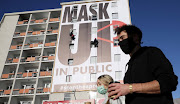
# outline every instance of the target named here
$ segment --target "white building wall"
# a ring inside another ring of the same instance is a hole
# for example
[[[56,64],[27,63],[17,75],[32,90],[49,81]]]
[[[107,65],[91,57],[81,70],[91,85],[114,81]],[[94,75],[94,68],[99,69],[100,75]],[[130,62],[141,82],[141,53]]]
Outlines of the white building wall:
[[[54,93],[50,94],[50,98],[49,96],[50,101],[63,101],[64,99],[64,93]]]
[[[10,16],[4,16],[4,19],[2,19],[0,27],[0,43],[1,41],[0,48],[0,77],[3,70],[4,64],[5,64],[6,58],[8,54],[9,48],[10,45],[12,40],[11,40],[13,36],[16,26],[19,16],[20,15],[14,15]]]

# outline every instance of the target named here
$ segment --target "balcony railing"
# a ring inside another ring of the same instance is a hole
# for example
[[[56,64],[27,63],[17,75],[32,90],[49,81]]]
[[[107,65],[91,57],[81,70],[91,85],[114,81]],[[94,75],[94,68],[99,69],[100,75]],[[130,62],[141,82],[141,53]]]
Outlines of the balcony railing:
[[[30,88],[28,89],[13,89],[13,95],[28,94],[33,94],[34,93],[34,89],[36,88]]]
[[[54,34],[59,32],[58,29],[53,30],[51,29],[49,30],[47,30],[47,34],[49,34],[53,33]]]
[[[54,60],[55,56],[42,56],[42,59],[43,61]]]
[[[9,95],[10,95],[11,91],[12,90],[0,90],[0,96]]]
[[[14,35],[14,37],[21,36],[25,36],[26,34],[26,32],[15,32]]]
[[[56,42],[51,42],[49,43],[45,43],[45,47],[54,46],[56,46]]]
[[[18,23],[16,24],[20,25],[24,24],[28,24],[28,20],[24,20],[22,21],[18,21]]]
[[[52,71],[40,71],[40,76],[51,76],[52,75]]]
[[[40,61],[41,56],[36,56],[34,57],[28,57],[24,58],[26,57],[21,57],[21,62],[31,62]]]
[[[37,19],[39,20],[33,19],[32,18],[31,23],[46,23],[47,22],[47,18],[43,18],[45,19]]]
[[[28,31],[27,35],[40,35],[45,34],[45,30],[42,30],[38,31]]]
[[[20,45],[11,45],[10,49],[12,50],[17,49],[21,49],[22,48],[22,44],[18,44]]]
[[[24,48],[29,48],[42,47],[43,45],[43,43],[41,42],[37,43],[35,43],[29,44],[29,43],[24,45]]]
[[[37,89],[37,93],[49,93],[50,92],[50,88],[48,88],[38,87]]]
[[[1,76],[2,79],[14,78],[15,73],[9,73],[7,74],[2,74],[2,78]]]
[[[33,77],[37,77],[37,73],[39,72],[28,72],[22,73],[24,72],[18,72],[17,74],[17,78],[24,78]]]
[[[19,62],[19,58],[8,58],[6,62],[7,63],[18,63]]]
[[[59,18],[49,18],[51,19],[48,21],[53,22],[59,21]]]

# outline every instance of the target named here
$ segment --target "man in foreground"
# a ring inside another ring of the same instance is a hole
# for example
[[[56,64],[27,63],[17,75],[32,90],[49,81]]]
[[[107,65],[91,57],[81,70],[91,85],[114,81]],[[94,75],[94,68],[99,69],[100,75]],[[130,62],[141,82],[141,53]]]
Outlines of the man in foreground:
[[[119,28],[117,28],[116,31],[118,36],[119,42],[120,47],[125,54],[129,54],[131,58],[130,59],[127,65],[128,65],[128,69],[125,74],[124,81],[125,84],[114,83],[109,85],[108,91],[110,96],[117,94],[115,98],[114,99],[118,98],[120,96],[126,96],[125,100],[126,104],[173,104],[172,91],[175,91],[178,83],[177,78],[173,71],[172,65],[162,52],[161,50],[155,47],[141,47],[141,43],[142,33],[140,29],[132,25],[126,25]]]

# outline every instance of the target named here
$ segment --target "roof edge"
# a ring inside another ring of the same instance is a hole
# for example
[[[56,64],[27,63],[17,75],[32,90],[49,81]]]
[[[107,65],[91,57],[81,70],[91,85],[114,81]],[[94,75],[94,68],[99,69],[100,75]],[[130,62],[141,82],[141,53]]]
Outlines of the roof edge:
[[[49,9],[39,10],[29,11],[17,12],[9,13],[5,13],[4,16],[14,15],[19,14],[25,14],[28,13],[26,14],[31,13],[44,12],[48,11],[46,12],[51,11],[57,11],[62,9],[60,8],[56,8],[54,9]]]
[[[59,4],[62,5],[66,5],[75,4],[88,3],[96,2],[107,1],[119,1],[117,0],[85,0],[83,1],[79,1],[67,2],[63,2]]]

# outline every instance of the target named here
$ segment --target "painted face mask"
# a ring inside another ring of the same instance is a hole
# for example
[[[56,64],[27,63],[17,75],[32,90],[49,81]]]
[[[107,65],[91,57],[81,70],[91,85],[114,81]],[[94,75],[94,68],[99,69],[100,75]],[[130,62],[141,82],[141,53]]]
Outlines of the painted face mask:
[[[102,86],[98,86],[97,89],[98,92],[103,95],[107,93],[107,89],[105,89],[103,85]]]
[[[130,54],[134,48],[135,48],[136,44],[133,40],[133,38],[128,38],[124,40],[119,42],[120,47],[125,54]]]

